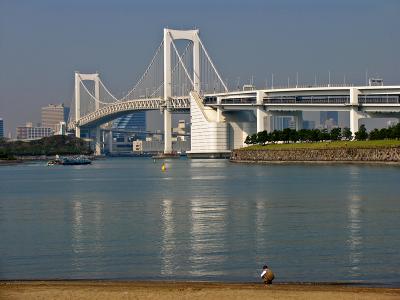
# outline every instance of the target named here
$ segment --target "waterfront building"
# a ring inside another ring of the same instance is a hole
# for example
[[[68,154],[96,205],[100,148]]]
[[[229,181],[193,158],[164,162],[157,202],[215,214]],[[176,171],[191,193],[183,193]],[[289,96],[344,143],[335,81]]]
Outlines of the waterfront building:
[[[178,121],[178,125],[177,127],[172,129],[172,134],[176,136],[178,140],[183,140],[181,141],[187,140],[186,135],[186,124],[185,120],[180,120]]]
[[[112,135],[118,140],[123,139],[123,136],[127,134],[135,139],[145,139],[146,123],[146,111],[139,111],[134,113],[121,117],[117,119],[113,122],[113,129],[126,130],[127,132],[126,134],[117,132]]]
[[[3,138],[4,136],[4,122],[2,118],[0,118],[0,138]]]
[[[274,119],[274,127],[272,127],[276,130],[280,130],[280,131],[286,128],[296,129],[296,125],[293,117],[291,116],[275,116]]]
[[[33,126],[33,124],[29,122],[24,126],[18,126],[16,132],[17,130],[17,139],[20,140],[30,140],[39,139],[45,137],[50,136],[54,133],[53,132],[52,128],[47,127]]]
[[[60,122],[68,122],[69,108],[64,106],[64,104],[49,104],[48,106],[42,107],[41,112],[41,116],[42,120],[41,127],[46,128],[51,128],[55,133],[60,131]]]

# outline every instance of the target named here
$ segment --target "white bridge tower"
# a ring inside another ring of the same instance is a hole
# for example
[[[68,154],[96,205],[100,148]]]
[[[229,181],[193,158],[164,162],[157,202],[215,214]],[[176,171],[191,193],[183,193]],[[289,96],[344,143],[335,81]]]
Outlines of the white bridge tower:
[[[171,121],[172,117],[169,102],[172,96],[172,83],[171,46],[173,46],[176,52],[176,47],[173,41],[176,40],[189,40],[193,42],[193,80],[192,82],[194,91],[200,92],[200,42],[198,32],[198,30],[180,30],[164,29],[164,98],[166,105],[164,109],[164,153],[169,155],[172,151]]]

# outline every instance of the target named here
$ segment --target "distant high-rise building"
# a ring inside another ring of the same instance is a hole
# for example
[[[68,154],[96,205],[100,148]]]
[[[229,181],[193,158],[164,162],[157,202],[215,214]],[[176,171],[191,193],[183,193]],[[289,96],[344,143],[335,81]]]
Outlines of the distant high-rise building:
[[[295,129],[295,125],[294,118],[291,116],[277,116],[273,118],[273,120],[274,126],[272,127],[276,130],[282,130],[286,128],[288,128]]]
[[[145,139],[146,123],[146,112],[144,111],[140,111],[121,117],[114,121],[113,126],[113,128],[131,131],[130,135],[134,135],[136,138],[141,139]],[[116,133],[114,137],[117,137],[123,134],[120,134]]]
[[[2,118],[0,118],[0,138],[4,137],[4,122]]]
[[[55,132],[59,132],[60,130],[60,122],[68,122],[69,108],[64,106],[64,104],[57,104],[59,105],[51,104],[47,105],[49,106],[42,107],[41,112],[42,121],[41,126],[45,128],[50,128]]]
[[[308,120],[304,120],[302,126],[303,124],[303,129],[314,129],[315,127],[315,121]]]
[[[322,128],[326,128],[326,121],[329,121],[329,125],[333,125],[334,126],[338,125],[338,112],[336,111],[321,111],[320,114],[320,124]]]
[[[51,128],[47,127],[34,127],[31,123],[27,123],[26,126],[18,126],[17,129],[17,139],[22,140],[29,140],[38,139],[49,136],[53,134],[53,130]]]

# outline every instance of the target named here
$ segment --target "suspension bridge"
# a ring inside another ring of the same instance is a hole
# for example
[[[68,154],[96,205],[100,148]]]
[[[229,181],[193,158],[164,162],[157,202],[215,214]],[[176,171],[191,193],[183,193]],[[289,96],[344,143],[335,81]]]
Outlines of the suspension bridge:
[[[164,124],[164,153],[168,154],[172,152],[172,113],[179,111],[188,111],[191,117],[191,150],[188,154],[193,156],[222,157],[227,156],[232,149],[243,146],[247,135],[264,130],[273,130],[273,117],[278,115],[293,116],[296,121],[296,129],[302,128],[302,111],[347,111],[350,115],[350,128],[354,134],[358,129],[358,123],[361,118],[382,117],[393,117],[400,118],[400,86],[318,86],[299,86],[258,90],[252,89],[245,91],[229,91],[201,39],[198,30],[182,30],[164,29],[163,39],[143,74],[130,91],[121,97],[114,96],[102,81],[98,73],[90,74],[75,73],[75,95],[71,120],[68,125],[70,130],[75,130],[76,137],[81,137],[81,129],[90,129],[95,132],[95,152],[100,155],[103,143],[101,132],[101,126],[121,116],[140,110],[159,110],[163,112]]]

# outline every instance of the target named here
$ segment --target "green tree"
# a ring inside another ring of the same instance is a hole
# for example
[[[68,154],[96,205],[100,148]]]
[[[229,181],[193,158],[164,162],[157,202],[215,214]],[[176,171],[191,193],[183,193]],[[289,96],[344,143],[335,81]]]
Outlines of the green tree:
[[[398,123],[398,124],[394,126],[392,130],[393,132],[393,138],[398,139],[400,139],[400,123]]]
[[[347,127],[346,126],[343,130],[342,135],[345,139],[345,140],[349,140],[348,141],[352,139],[352,134],[351,130]]]
[[[299,139],[299,131],[293,130],[291,130],[289,138],[289,140],[293,142],[297,142]]]
[[[360,126],[358,131],[355,134],[355,139],[361,141],[361,140],[365,140],[368,139],[368,134],[364,124]]]
[[[252,136],[248,135],[245,140],[244,143],[248,145],[252,144],[251,137]]]
[[[379,130],[375,128],[375,129],[370,132],[369,137],[370,140],[379,140],[380,138],[380,132]]]
[[[309,130],[305,129],[302,129],[297,132],[298,134],[298,140],[303,141],[301,142],[305,142],[309,140],[308,138],[309,134]]]
[[[280,141],[282,140],[281,137],[282,136],[280,131],[276,130],[274,130],[271,134],[271,141],[274,142]]]
[[[257,143],[260,144],[265,145],[265,143],[267,143],[269,139],[269,135],[267,131],[265,129],[264,131],[258,132],[257,135]]]
[[[321,141],[325,141],[330,139],[330,135],[327,129],[322,129],[319,134],[319,136],[318,140]]]
[[[288,143],[290,140],[291,131],[293,131],[289,128],[285,128],[281,133],[281,137],[282,141],[285,141],[283,142]]]
[[[337,127],[339,128],[333,128],[330,133],[330,139],[334,141],[340,140],[342,137],[341,128]]]
[[[312,129],[311,131],[310,129],[309,139],[310,141],[315,142],[320,141],[321,131],[318,129]]]

